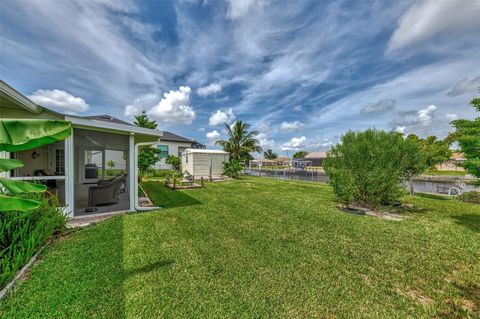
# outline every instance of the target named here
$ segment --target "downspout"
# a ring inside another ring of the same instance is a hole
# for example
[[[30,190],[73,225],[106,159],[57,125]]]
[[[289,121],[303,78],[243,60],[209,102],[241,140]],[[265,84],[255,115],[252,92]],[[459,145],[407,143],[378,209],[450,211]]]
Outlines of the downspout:
[[[134,180],[134,199],[135,209],[138,211],[145,211],[158,209],[161,207],[140,207],[138,201],[139,197],[138,192],[138,160],[139,148],[142,146],[148,146],[152,145],[157,144],[159,143],[159,139],[158,141],[152,142],[142,142],[135,144],[134,153],[134,172],[133,176]]]

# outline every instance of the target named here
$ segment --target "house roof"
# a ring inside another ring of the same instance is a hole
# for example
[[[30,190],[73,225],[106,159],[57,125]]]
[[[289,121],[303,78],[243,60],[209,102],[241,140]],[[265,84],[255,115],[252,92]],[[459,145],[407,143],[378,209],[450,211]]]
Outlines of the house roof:
[[[84,118],[92,119],[97,120],[113,123],[121,124],[126,125],[135,126],[135,125],[111,116],[109,115],[97,115],[93,116],[85,116]],[[195,143],[195,141],[167,131],[163,131],[163,135],[161,140],[168,141],[180,142],[189,143]]]
[[[322,152],[318,151],[319,152],[314,152],[308,153],[305,157],[305,159],[324,158],[328,157],[326,152]]]
[[[276,160],[272,160],[263,158],[259,158],[254,161],[256,161],[264,163],[275,163],[278,161]]]
[[[290,161],[290,158],[288,157],[278,157],[274,160],[278,162],[283,162]]]
[[[462,152],[453,152],[452,157],[453,160],[459,161],[463,161],[465,160],[464,155]]]
[[[96,130],[114,131],[118,131],[126,133],[132,133],[141,134],[159,137],[163,137],[163,132],[158,130],[151,129],[139,127],[133,125],[120,123],[107,120],[103,119],[99,119],[86,117],[75,116],[69,115],[65,115],[65,120],[70,121],[74,127],[84,128],[88,129],[93,128]]]
[[[92,116],[84,116],[84,118],[97,120],[114,123],[133,126],[133,124],[127,122],[111,116],[109,115],[96,115]]]
[[[167,131],[163,131],[163,135],[162,140],[169,141],[181,142],[190,143],[195,143],[196,141],[183,137],[173,133]]]

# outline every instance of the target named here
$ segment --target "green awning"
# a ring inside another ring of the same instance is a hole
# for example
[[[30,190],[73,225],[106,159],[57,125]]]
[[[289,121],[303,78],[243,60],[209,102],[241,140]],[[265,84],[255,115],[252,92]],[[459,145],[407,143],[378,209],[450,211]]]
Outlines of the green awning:
[[[71,123],[67,121],[57,120],[29,119],[0,119],[0,151],[14,152],[19,151],[32,149],[44,145],[53,143],[64,140],[66,138],[71,135]]]

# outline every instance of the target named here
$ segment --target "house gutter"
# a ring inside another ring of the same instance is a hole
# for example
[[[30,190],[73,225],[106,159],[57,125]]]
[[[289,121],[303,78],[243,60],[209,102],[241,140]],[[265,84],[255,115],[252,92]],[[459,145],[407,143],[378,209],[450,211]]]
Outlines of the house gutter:
[[[135,208],[138,211],[146,211],[153,210],[161,208],[156,206],[150,207],[140,207],[138,201],[139,197],[138,192],[138,161],[139,148],[143,146],[149,146],[154,145],[159,143],[160,139],[158,141],[152,142],[144,142],[136,143],[134,149],[134,157],[137,161],[134,166],[134,185],[135,189],[134,192],[135,196],[134,200]]]

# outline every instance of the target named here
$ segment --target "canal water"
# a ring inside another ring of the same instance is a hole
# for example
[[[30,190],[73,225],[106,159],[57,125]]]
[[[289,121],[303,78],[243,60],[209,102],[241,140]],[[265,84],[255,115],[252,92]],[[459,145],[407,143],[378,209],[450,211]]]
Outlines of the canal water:
[[[418,176],[413,181],[413,188],[414,192],[424,193],[443,194],[457,195],[459,192],[461,193],[474,190],[480,191],[480,188],[475,188],[473,183],[476,179],[457,176]],[[246,175],[288,180],[298,180],[316,182],[327,183],[329,179],[326,173],[321,169],[297,170],[268,170],[250,169],[246,168],[244,172]]]

